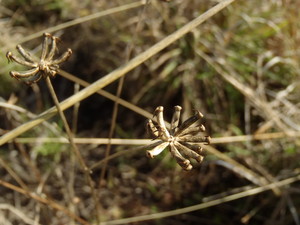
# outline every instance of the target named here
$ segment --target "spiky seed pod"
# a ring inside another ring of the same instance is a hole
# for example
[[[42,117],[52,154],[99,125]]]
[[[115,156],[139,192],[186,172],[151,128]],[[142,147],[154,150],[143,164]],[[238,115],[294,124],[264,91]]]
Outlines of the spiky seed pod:
[[[188,158],[196,159],[195,160],[200,163],[203,159],[203,150],[202,146],[210,143],[210,137],[202,135],[205,130],[204,124],[193,126],[197,122],[203,117],[202,113],[196,110],[196,114],[189,118],[180,125],[179,124],[180,120],[181,106],[174,106],[174,113],[172,118],[170,130],[167,129],[165,123],[163,116],[163,108],[164,107],[160,106],[155,109],[154,116],[157,120],[157,123],[155,123],[149,119],[147,124],[150,131],[154,137],[160,140],[153,144],[145,147],[149,150],[147,150],[147,157],[153,158],[164,150],[168,147],[172,156],[176,159],[177,163],[185,170],[191,170],[193,166]]]
[[[57,73],[59,68],[59,64],[60,64],[68,60],[72,53],[72,49],[69,49],[59,57],[57,59],[53,59],[54,55],[57,50],[57,41],[60,39],[48,33],[44,33],[44,39],[42,45],[42,51],[40,59],[37,60],[28,52],[20,45],[17,45],[16,48],[19,53],[24,59],[18,57],[14,55],[10,52],[7,52],[6,56],[9,61],[13,61],[19,64],[31,68],[26,71],[11,71],[10,74],[14,79],[20,80],[29,85],[36,83],[42,78],[46,78],[47,76],[54,77]]]

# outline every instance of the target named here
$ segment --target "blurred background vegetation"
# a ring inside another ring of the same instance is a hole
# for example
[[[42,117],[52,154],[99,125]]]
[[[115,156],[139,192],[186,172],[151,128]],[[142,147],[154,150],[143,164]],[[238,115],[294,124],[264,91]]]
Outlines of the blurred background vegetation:
[[[170,120],[174,105],[182,105],[185,119],[193,113],[194,108],[204,113],[207,132],[212,138],[227,137],[227,143],[216,143],[213,147],[255,173],[271,182],[299,173],[300,142],[296,137],[268,138],[270,132],[300,132],[300,88],[299,75],[300,43],[300,2],[292,0],[246,1],[238,0],[203,24],[126,75],[121,97],[139,107],[152,113],[157,106],[164,105],[166,118]],[[109,161],[105,181],[98,193],[101,207],[101,219],[105,221],[181,208],[200,203],[208,196],[222,197],[235,192],[240,187],[257,184],[240,170],[235,170],[235,166],[213,154],[208,154],[202,164],[195,164],[191,172],[183,171],[166,152],[152,160],[145,157],[145,152],[139,151]],[[59,46],[61,54],[67,48],[72,48],[73,56],[61,68],[88,82],[92,83],[128,61],[127,48],[133,46],[130,59],[141,53],[194,18],[205,12],[220,1],[214,0],[173,0],[168,3],[156,0],[151,0],[147,5],[102,17],[53,32],[62,39]],[[132,0],[99,1],[57,0],[2,0],[0,7],[0,90],[1,102],[19,106],[35,114],[39,114],[53,105],[45,84],[41,82],[37,85],[27,86],[9,77],[9,71],[19,69],[15,63],[8,64],[5,55],[8,50],[13,51],[17,43],[23,42],[29,35],[65,22],[118,6],[129,4]],[[67,153],[70,146],[59,143],[42,143],[38,138],[63,136],[60,119],[56,116],[47,124],[39,125],[21,136],[37,138],[33,143],[11,143],[1,146],[0,153],[3,159],[32,190],[45,193],[89,222],[94,223],[92,198],[80,171],[74,169],[75,164]],[[134,223],[143,224],[299,224],[300,203],[298,183],[281,189],[281,194],[276,195],[271,191],[201,210],[162,219]],[[66,111],[69,122],[77,125],[76,137],[108,138],[114,101],[95,94],[80,103],[78,117],[74,115],[72,108]],[[0,205],[5,203],[36,220],[36,224],[73,224],[72,220],[64,214],[4,187],[0,187]],[[145,118],[126,108],[119,106],[114,138],[150,138],[145,129]],[[28,113],[0,108],[0,130],[1,135],[33,118]],[[78,146],[88,164],[92,165],[105,157],[105,147],[92,144]],[[52,82],[60,101],[74,94],[75,83],[58,75]],[[0,224],[29,224],[10,210],[0,208]],[[21,43],[23,47],[38,54],[42,37]],[[231,137],[250,134],[265,135],[266,140],[244,141],[237,142]],[[14,178],[1,167],[0,172],[2,179],[15,184]],[[118,86],[116,82],[104,88],[114,95]],[[101,173],[101,168],[96,168],[92,175],[97,183]],[[112,153],[129,148],[121,145],[112,147]],[[73,197],[68,192],[71,179],[73,186]],[[137,29],[138,20],[142,27]]]

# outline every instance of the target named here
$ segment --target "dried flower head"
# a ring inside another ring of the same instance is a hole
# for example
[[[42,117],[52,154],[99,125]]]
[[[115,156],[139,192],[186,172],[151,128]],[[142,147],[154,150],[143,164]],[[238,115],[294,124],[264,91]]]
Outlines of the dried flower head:
[[[203,156],[201,154],[203,150],[202,148],[203,144],[210,144],[210,137],[201,135],[205,130],[204,124],[200,124],[196,123],[204,116],[198,111],[196,111],[196,114],[185,121],[179,125],[180,113],[182,108],[179,106],[174,107],[175,110],[172,118],[171,125],[169,131],[166,127],[163,116],[163,108],[164,107],[160,106],[155,109],[154,116],[157,120],[156,124],[149,118],[147,125],[150,131],[155,138],[156,139],[161,139],[148,147],[152,150],[147,150],[147,156],[151,158],[161,153],[165,149],[169,146],[170,154],[175,158],[177,162],[183,169],[187,170],[191,170],[192,166],[189,158],[192,158],[199,162],[203,161]]]
[[[65,61],[70,57],[72,53],[71,49],[68,49],[66,52],[56,59],[53,59],[54,55],[57,50],[57,43],[59,38],[52,35],[48,33],[44,33],[44,40],[42,45],[42,49],[41,58],[37,60],[31,56],[29,52],[25,51],[21,45],[17,45],[16,47],[19,53],[24,59],[18,57],[14,55],[10,52],[7,52],[6,56],[9,61],[14,61],[19,64],[29,67],[31,68],[26,71],[19,72],[15,71],[11,71],[10,74],[15,79],[24,81],[26,84],[30,85],[37,82],[42,78],[49,76],[54,77],[57,73],[59,68],[59,64]]]

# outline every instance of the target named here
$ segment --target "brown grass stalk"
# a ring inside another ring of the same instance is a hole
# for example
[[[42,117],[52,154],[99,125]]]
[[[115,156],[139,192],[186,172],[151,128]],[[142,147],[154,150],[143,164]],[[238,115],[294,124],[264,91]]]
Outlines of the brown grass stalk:
[[[99,215],[100,207],[97,195],[96,194],[92,178],[91,177],[91,173],[87,166],[86,165],[84,160],[77,146],[74,141],[73,135],[65,116],[61,108],[57,97],[53,87],[50,79],[48,75],[46,78],[46,82],[51,95],[60,116],[63,122],[63,124],[67,134],[69,142],[70,142],[71,148],[73,152],[80,164],[82,168],[85,175],[87,181],[91,189],[91,193],[95,204],[95,216],[98,217],[98,221],[100,221],[99,219]]]
[[[230,136],[218,137],[213,137],[210,144],[221,144],[241,142],[245,142],[257,140],[267,140],[287,138],[295,138],[300,137],[300,132],[291,132],[291,131],[287,133],[283,132],[264,133],[260,134],[248,135]],[[35,138],[29,137],[24,137],[20,138],[16,138],[15,141],[21,143],[33,143],[39,141],[39,142],[54,143],[68,143],[68,139],[61,137],[33,137]],[[150,143],[153,139],[125,139],[111,138],[111,145],[146,145]],[[90,144],[101,145],[108,144],[108,138],[86,138],[82,137],[80,138],[74,138],[74,142],[77,144]]]
[[[112,113],[111,124],[108,137],[109,142],[106,147],[105,154],[105,158],[106,158],[110,155],[111,149],[111,144],[110,140],[111,140],[114,134],[117,119],[118,115],[119,101],[122,91],[124,83],[125,77],[126,76],[122,76],[119,80],[116,95],[117,99],[114,102],[113,111]],[[141,26],[147,5],[145,3],[145,5],[140,12],[138,17],[138,21],[133,36],[133,38],[129,44],[127,44],[126,51],[125,62],[126,64],[129,60],[134,47],[134,43],[136,40],[137,35],[141,30]],[[108,162],[108,160],[106,160],[102,168],[99,180],[99,187],[100,187],[104,179]]]

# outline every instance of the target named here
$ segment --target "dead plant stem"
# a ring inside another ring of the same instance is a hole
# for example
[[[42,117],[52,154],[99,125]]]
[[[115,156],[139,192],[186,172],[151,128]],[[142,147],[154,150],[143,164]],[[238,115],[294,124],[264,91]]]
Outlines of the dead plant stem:
[[[300,137],[300,132],[296,131],[286,133],[282,132],[264,133],[251,135],[229,136],[219,137],[215,137],[211,139],[211,144],[223,144],[230,143],[245,142],[257,140],[270,140],[275,139],[292,138],[296,138]],[[29,137],[24,137],[22,138],[17,138],[15,142],[22,143],[33,143],[37,141],[49,143],[53,142],[54,143],[68,143],[67,139],[63,137],[54,137],[56,138],[42,137],[35,138]],[[151,139],[122,139],[114,138],[110,140],[112,145],[145,145],[151,143]],[[80,138],[74,138],[74,142],[77,144],[88,144],[103,145],[109,142],[107,138],[86,138],[82,137]]]
[[[69,200],[70,198],[69,204],[69,208],[71,212],[75,213],[76,211],[76,206],[77,205],[73,204],[73,200],[75,197],[75,192],[74,188],[75,180],[75,174],[76,168],[75,166],[76,162],[76,158],[73,153],[72,155],[71,153],[70,160],[70,164],[69,177],[67,185],[66,185],[68,189],[69,195]],[[77,129],[78,118],[78,114],[79,110],[80,102],[79,102],[75,104],[73,108],[72,121],[72,133],[74,136],[73,140],[75,143],[74,139],[76,135]],[[75,94],[79,91],[80,85],[76,83],[74,85],[74,94]],[[70,225],[75,225],[75,221],[73,220]]]
[[[94,201],[95,203],[95,214],[98,218],[100,208],[98,198],[95,192],[95,190],[93,182],[90,173],[90,171],[86,165],[82,156],[74,141],[73,135],[67,121],[65,116],[61,108],[57,97],[51,82],[50,78],[47,75],[46,79],[46,82],[53,100],[57,109],[58,112],[63,122],[64,127],[67,133],[68,138],[71,145],[71,148],[74,154],[78,160],[84,172],[86,178],[91,189],[91,193]]]
[[[106,159],[110,154],[111,148],[111,140],[113,136],[116,124],[116,122],[118,115],[119,100],[121,95],[124,83],[125,77],[126,76],[122,76],[119,80],[117,89],[116,98],[117,98],[115,102],[114,103],[112,116],[110,129],[108,138],[109,142],[106,147],[105,156]],[[145,4],[142,9],[138,17],[138,23],[137,23],[133,37],[131,41],[127,46],[126,52],[125,63],[129,61],[134,45],[137,35],[141,29],[141,23],[143,20],[142,16],[143,17],[147,4]],[[104,178],[108,162],[108,160],[105,160],[102,168],[100,177],[99,182],[99,187],[101,187],[101,184]]]
[[[81,166],[84,171],[88,171],[88,167],[86,166],[84,161],[74,141],[73,136],[73,135],[67,121],[65,116],[61,108],[57,97],[53,87],[51,81],[49,77],[46,77],[46,82],[53,100],[54,102],[60,117],[61,117],[63,124],[68,136],[69,141],[71,145],[73,152],[76,155],[79,162]]]
[[[118,101],[119,104],[145,117],[146,118],[151,118],[152,116],[152,114],[141,108],[119,97],[119,98],[116,96],[102,89],[101,89],[97,91],[98,94],[103,96],[115,102]],[[84,87],[88,87],[91,84],[77,77],[72,74],[62,70],[59,70],[59,74],[65,78],[75,83],[77,83]]]
[[[0,164],[12,177],[23,189],[27,191],[29,190],[28,187],[18,175],[19,174],[15,173],[13,169],[11,168],[10,167],[1,157],[0,159]]]

